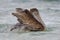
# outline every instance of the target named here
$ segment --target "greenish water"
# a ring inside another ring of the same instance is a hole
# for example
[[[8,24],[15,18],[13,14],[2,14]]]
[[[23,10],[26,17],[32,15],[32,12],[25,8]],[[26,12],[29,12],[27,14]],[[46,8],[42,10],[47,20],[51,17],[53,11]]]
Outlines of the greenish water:
[[[60,40],[60,0],[1,0],[0,3],[0,40]],[[16,23],[18,23],[16,19],[16,17],[12,16],[12,14],[10,13],[15,12],[15,8],[17,8],[17,7],[26,9],[27,7],[27,9],[34,8],[38,8],[38,9],[43,20],[46,25],[46,30],[45,31],[31,32],[20,32],[20,29],[19,28],[12,31],[10,31],[11,27],[12,29]]]

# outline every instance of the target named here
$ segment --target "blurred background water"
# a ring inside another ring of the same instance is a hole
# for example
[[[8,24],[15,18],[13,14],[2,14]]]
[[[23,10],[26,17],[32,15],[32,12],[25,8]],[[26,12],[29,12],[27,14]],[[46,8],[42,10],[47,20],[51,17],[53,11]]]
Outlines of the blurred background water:
[[[60,0],[0,0],[0,40],[60,40]],[[17,29],[11,32],[10,30],[13,26],[11,25],[15,25],[17,22],[16,17],[12,16],[12,14],[11,13],[15,11],[15,8],[19,8],[17,7],[26,9],[27,7],[27,9],[34,8],[38,8],[39,12],[40,12],[40,16],[41,16],[43,20],[46,25],[46,31],[40,32],[19,32],[19,29]],[[24,38],[23,39],[23,37],[24,37]]]

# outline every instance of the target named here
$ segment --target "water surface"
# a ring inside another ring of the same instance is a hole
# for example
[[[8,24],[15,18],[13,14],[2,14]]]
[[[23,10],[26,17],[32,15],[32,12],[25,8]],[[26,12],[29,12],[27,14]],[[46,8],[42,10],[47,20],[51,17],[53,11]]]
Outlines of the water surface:
[[[58,0],[57,1],[55,0],[56,1],[52,0],[0,0],[0,40],[60,40],[60,1]],[[36,9],[37,7],[40,13],[40,17],[41,16],[43,20],[46,25],[46,30],[41,32],[40,31],[38,32],[20,32],[19,29],[17,29],[11,32],[10,30],[13,26],[11,25],[15,25],[18,21],[17,22],[16,17],[12,16],[12,14],[11,13],[15,11],[15,7],[16,9],[17,7],[26,9],[27,7],[27,9],[34,8],[35,7]],[[23,39],[23,37],[24,37],[24,38]]]

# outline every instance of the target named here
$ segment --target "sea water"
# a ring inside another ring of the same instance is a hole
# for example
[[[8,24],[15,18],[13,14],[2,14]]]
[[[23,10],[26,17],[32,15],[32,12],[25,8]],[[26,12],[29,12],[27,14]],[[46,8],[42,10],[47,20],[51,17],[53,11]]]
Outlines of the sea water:
[[[60,0],[0,0],[0,40],[60,40]],[[12,29],[13,27],[17,22],[18,24],[17,18],[12,15],[12,12],[15,12],[15,8],[21,8],[25,9],[36,8],[39,10],[40,15],[42,19],[46,25],[45,29],[46,27],[46,30],[45,31],[33,32],[20,32],[19,28],[12,31],[10,31],[11,27]]]

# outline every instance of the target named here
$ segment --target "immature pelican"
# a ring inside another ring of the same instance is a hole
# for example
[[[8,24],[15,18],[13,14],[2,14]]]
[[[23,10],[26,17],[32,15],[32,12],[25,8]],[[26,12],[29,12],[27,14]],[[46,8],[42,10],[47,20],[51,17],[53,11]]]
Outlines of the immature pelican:
[[[12,15],[16,16],[19,20],[22,20],[22,21],[24,24],[30,25],[28,27],[25,27],[26,28],[26,30],[30,30],[30,31],[44,31],[45,27],[33,17],[33,15],[30,13],[30,11],[27,10],[26,8],[25,10],[19,13],[12,13]],[[30,26],[30,27],[29,27]]]

